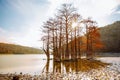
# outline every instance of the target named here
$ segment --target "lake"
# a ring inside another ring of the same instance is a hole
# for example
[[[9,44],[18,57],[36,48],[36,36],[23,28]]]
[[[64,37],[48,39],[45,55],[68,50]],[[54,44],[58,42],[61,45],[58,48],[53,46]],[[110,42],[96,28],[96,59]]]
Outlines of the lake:
[[[18,73],[23,72],[23,73],[36,74],[40,74],[38,73],[42,72],[42,70],[44,67],[46,63],[46,62],[47,61],[42,59],[46,59],[46,55],[42,54],[26,54],[24,55],[0,55],[0,73],[16,73],[14,72]]]
[[[79,64],[81,62],[65,62],[61,64],[62,63],[53,63],[53,62],[51,59],[50,62],[47,62],[46,59],[46,55],[42,54],[25,54],[23,55],[0,55],[0,73],[4,74],[5,73],[19,73],[21,72],[25,74],[27,73],[32,74],[41,74],[44,70],[45,72],[45,70],[50,72],[55,71],[62,72],[62,68],[64,70],[63,71],[67,72],[79,70],[78,68],[80,67]],[[98,59],[104,62],[116,64],[118,64],[118,68],[120,71],[120,57],[103,57]],[[76,65],[77,63],[77,67]],[[61,67],[65,67],[63,68]],[[51,56],[52,58],[52,55]]]

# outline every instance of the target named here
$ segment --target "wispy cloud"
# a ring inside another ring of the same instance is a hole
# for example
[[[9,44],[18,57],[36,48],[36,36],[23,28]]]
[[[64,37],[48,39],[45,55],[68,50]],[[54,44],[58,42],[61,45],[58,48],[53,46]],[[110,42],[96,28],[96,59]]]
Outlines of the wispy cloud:
[[[4,26],[1,26],[0,31],[0,35],[1,41],[4,41],[19,44],[29,46],[38,47],[42,46],[42,43],[38,41],[41,38],[42,32],[38,31],[41,29],[43,22],[47,20],[48,18],[53,16],[56,12],[56,10],[62,5],[60,4],[67,3],[72,3],[77,9],[78,7],[78,11],[84,18],[91,17],[98,22],[99,25],[102,26],[107,24],[111,22],[110,21],[108,18],[114,11],[113,9],[118,5],[120,4],[120,1],[118,0],[83,0],[6,0],[7,4],[6,3],[7,7],[8,7],[12,9],[11,13],[14,17],[15,18],[10,18],[11,22],[13,19],[13,23],[6,25],[6,27],[9,27],[13,30],[6,30],[2,28]],[[7,22],[5,23],[0,23],[4,25],[8,23]],[[15,14],[20,14],[16,16],[15,15]],[[7,16],[6,19],[5,21],[7,21]],[[8,14],[10,13],[5,13]],[[13,26],[14,23],[14,28]],[[119,14],[119,11],[118,12]]]
[[[0,27],[0,42],[6,42],[10,43],[10,35],[7,31]]]
[[[120,1],[120,0],[96,0],[98,1],[94,0],[47,0],[49,1],[53,4],[52,5],[51,7],[55,8],[53,7],[58,7],[60,5],[64,3],[72,3],[77,9],[78,7],[78,11],[83,17],[84,18],[91,17],[95,20],[97,21],[99,26],[103,26],[110,23],[109,19],[108,18],[112,13],[114,8],[118,5],[119,5]]]
[[[43,4],[44,3],[37,3],[31,0],[32,1],[28,0],[15,0],[11,1],[8,1],[14,9],[15,10],[22,14],[22,17],[23,15],[25,19],[24,22],[25,24],[19,26],[19,25],[16,27],[21,27],[21,30],[18,32],[16,32],[16,30],[12,32],[13,34],[11,38],[13,40],[11,41],[17,44],[20,44],[28,46],[40,47],[43,44],[39,41],[41,37],[41,33],[42,34],[39,30],[40,30],[43,23],[45,21],[54,14],[57,7],[57,4],[61,5],[58,3],[54,5],[55,4],[51,1],[47,1]]]
[[[40,30],[39,32],[42,23],[45,19],[46,18],[48,17],[48,10],[47,10],[49,5],[48,4],[47,2],[43,4],[41,2],[41,5],[40,5],[36,3],[31,0],[32,1],[28,0],[14,0],[10,1],[8,0],[8,4],[9,2],[10,4],[14,10],[20,13],[24,18],[24,24],[22,24],[22,19],[21,22],[22,25],[17,25],[15,29],[13,29],[15,30],[11,32],[12,34],[12,36],[8,39],[13,39],[11,40],[12,42],[13,43],[20,44],[28,46],[40,47],[40,42],[37,40],[40,40],[41,36],[40,38]],[[19,26],[21,30],[17,30],[17,29]]]

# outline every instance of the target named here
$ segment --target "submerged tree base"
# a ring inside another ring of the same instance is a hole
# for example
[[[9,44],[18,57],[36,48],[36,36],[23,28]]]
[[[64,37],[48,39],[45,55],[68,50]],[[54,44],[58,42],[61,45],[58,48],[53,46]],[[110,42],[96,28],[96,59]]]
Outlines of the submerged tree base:
[[[89,59],[68,59],[70,60],[66,59],[64,60],[56,60],[54,61],[53,59],[53,68],[52,72],[56,72],[62,73],[65,72],[63,73],[72,72],[76,72],[76,73],[81,71],[83,72],[86,71],[84,72],[89,71],[93,69],[97,69],[106,67],[107,65],[111,65],[110,64],[102,62],[98,60],[93,59],[87,60]],[[52,71],[47,70],[49,71],[44,71],[46,72],[50,72]],[[47,68],[50,66],[46,66]]]
[[[68,62],[73,61],[77,61],[79,59],[54,59],[55,62]]]

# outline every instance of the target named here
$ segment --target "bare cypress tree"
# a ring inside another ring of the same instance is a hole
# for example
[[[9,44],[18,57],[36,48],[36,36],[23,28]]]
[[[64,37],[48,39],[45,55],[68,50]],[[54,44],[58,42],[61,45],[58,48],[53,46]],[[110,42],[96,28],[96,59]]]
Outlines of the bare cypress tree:
[[[47,36],[46,34],[43,38],[42,36],[43,42],[43,50],[47,56],[48,61],[50,58],[49,46],[50,44],[50,30],[48,24],[49,23],[44,23],[44,27],[43,25],[44,28],[43,32],[47,33]]]
[[[72,23],[73,25],[72,25],[74,28],[74,52],[76,60],[78,58],[80,58],[80,38],[81,30],[80,32],[81,29],[80,24],[81,20],[81,16],[77,13],[74,13],[72,19]],[[75,24],[76,25],[74,25],[74,24]]]
[[[56,16],[57,20],[57,24],[58,36],[57,34],[58,38],[58,56],[61,61],[63,57],[62,56],[62,46],[63,40],[62,42],[63,38],[63,30],[62,17],[58,15]]]
[[[52,17],[51,20],[50,18],[48,22],[47,22],[49,26],[50,32],[51,30],[51,36],[52,34],[51,38],[52,38],[51,44],[52,42],[52,48],[54,61],[56,57],[57,59],[57,52],[56,43],[57,43],[55,34],[56,30],[56,26],[55,21]]]
[[[86,26],[86,35],[85,33],[86,37],[86,41],[87,39],[86,46],[86,55],[88,59],[93,59],[93,53],[94,55],[93,49],[94,45],[93,44],[94,40],[93,39],[93,35],[97,33],[95,33],[96,25],[95,27],[96,22],[92,20],[89,18],[83,21],[83,22]]]
[[[63,4],[61,9],[59,11],[59,15],[62,16],[63,20],[63,24],[65,25],[65,35],[66,39],[64,40],[66,40],[66,44],[65,57],[67,59],[69,59],[69,49],[68,45],[69,41],[69,26],[71,18],[73,13],[75,13],[76,9],[70,4]]]

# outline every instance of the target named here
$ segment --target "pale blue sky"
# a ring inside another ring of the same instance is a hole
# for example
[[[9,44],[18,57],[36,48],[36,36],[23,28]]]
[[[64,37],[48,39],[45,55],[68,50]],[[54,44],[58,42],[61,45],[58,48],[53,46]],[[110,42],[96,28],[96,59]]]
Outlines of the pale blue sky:
[[[53,16],[56,12],[60,5],[64,3],[72,3],[77,9],[78,7],[78,11],[83,17],[84,18],[91,17],[95,20],[97,21],[99,26],[103,26],[114,22],[115,21],[120,20],[120,1],[118,0],[0,0],[0,42],[5,42],[17,44],[34,47],[41,47],[42,43],[37,40],[40,40],[41,36],[42,33],[39,31],[41,27],[43,22],[47,20],[48,18]]]

